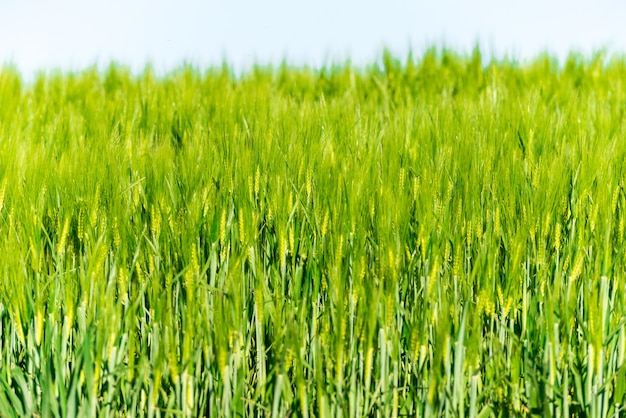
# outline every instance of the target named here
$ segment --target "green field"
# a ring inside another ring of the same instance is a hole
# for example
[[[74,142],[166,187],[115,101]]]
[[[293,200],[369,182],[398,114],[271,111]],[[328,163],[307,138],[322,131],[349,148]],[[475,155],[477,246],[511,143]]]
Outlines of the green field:
[[[6,67],[0,73],[0,416],[212,416],[328,417],[465,416],[624,416],[626,408],[626,58],[572,55],[563,63],[545,55],[527,63],[483,60],[477,50],[469,57],[434,48],[420,56],[399,60],[385,53],[377,66],[357,67],[346,64],[316,69],[260,66],[237,76],[227,66],[206,70],[186,67],[162,77],[148,69],[137,75],[120,66],[69,73],[50,73],[25,84],[16,70]]]

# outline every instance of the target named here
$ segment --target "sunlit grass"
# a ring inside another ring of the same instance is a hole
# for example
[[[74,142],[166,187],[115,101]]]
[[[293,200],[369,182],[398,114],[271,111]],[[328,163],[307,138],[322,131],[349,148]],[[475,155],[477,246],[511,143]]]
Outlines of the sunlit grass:
[[[626,336],[625,161],[626,60],[571,56],[562,66],[546,55],[524,65],[506,61],[485,63],[477,50],[470,58],[435,50],[400,62],[386,53],[378,67],[354,68],[348,65],[322,69],[258,68],[237,79],[224,67],[203,73],[186,67],[163,78],[148,70],[136,77],[121,67],[39,77],[30,85],[23,84],[14,69],[0,71],[0,414],[4,416],[377,416],[460,416],[561,415],[618,416],[624,413]]]

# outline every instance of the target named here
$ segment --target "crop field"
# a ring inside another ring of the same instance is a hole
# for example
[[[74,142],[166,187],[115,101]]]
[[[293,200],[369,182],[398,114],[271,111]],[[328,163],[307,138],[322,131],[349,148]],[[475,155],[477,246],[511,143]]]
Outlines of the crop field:
[[[546,55],[522,64],[509,59],[486,62],[477,50],[468,56],[433,48],[422,55],[399,60],[386,52],[378,64],[360,68],[347,64],[315,69],[288,66],[258,67],[236,76],[227,65],[203,71],[189,66],[159,77],[149,67],[137,75],[122,66],[43,75],[26,84],[12,68],[0,69],[0,416],[62,417],[81,416],[383,417],[624,416],[626,407],[626,58],[572,55],[562,63]]]

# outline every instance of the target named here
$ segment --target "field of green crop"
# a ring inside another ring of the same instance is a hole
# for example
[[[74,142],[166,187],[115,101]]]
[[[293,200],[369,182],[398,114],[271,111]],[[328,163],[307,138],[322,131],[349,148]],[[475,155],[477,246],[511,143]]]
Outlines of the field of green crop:
[[[147,416],[390,417],[409,416],[624,416],[626,395],[626,58],[571,56],[562,64],[545,55],[525,64],[509,60],[485,62],[477,49],[470,57],[435,49],[400,61],[386,53],[378,65],[357,68],[348,64],[323,68],[257,67],[238,77],[226,66],[205,71],[187,67],[160,78],[150,68],[135,76],[123,67],[43,75],[26,84],[11,67],[0,71],[0,416]]]

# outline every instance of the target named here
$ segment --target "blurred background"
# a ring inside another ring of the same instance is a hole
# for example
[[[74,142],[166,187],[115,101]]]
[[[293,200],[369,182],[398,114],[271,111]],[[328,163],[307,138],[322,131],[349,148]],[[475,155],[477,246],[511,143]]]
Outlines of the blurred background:
[[[133,71],[141,71],[148,62],[160,73],[172,70],[186,62],[201,68],[229,63],[237,73],[255,64],[279,64],[284,60],[292,65],[309,65],[315,67],[349,60],[356,65],[370,64],[380,58],[385,47],[399,58],[405,58],[410,49],[418,55],[430,46],[447,47],[468,55],[479,44],[484,58],[506,58],[524,61],[546,51],[562,60],[572,51],[589,55],[601,49],[610,54],[621,54],[626,48],[626,3],[612,0],[579,1],[551,0],[504,1],[486,0],[471,1],[453,0],[419,1],[324,0],[310,1],[284,0],[176,1],[148,0],[59,0],[53,1],[35,0],[13,1],[0,0],[0,63],[12,65],[21,71],[26,81],[40,70],[62,69],[70,72],[94,65],[104,67],[113,61],[130,66]]]

